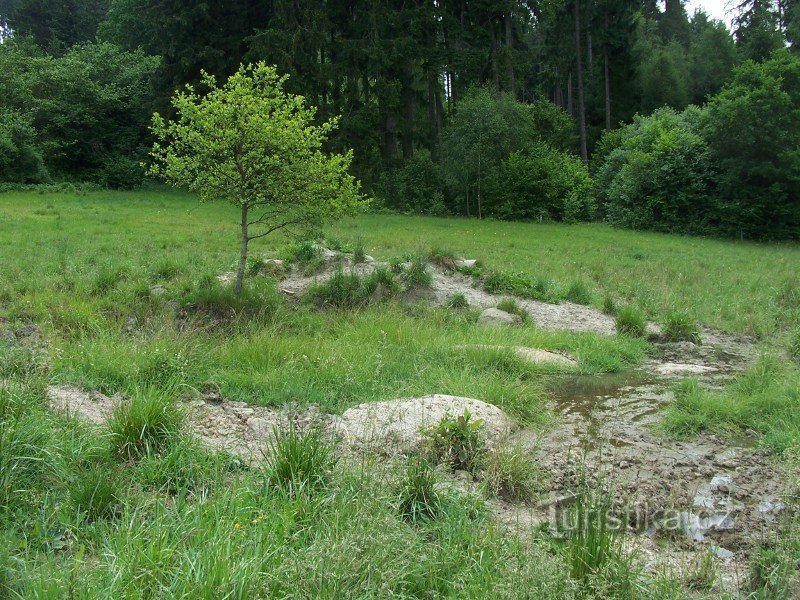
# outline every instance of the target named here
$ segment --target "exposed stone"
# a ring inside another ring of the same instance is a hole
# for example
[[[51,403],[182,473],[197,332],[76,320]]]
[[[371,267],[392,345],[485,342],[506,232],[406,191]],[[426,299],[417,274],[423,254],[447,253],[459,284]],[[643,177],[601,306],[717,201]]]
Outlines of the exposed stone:
[[[384,455],[406,454],[418,449],[424,438],[424,430],[436,424],[446,417],[454,418],[462,416],[467,409],[472,418],[483,422],[482,430],[488,445],[492,446],[511,429],[512,423],[508,416],[498,407],[478,400],[447,395],[437,394],[423,397],[361,404],[347,410],[334,423],[334,429],[342,438],[344,442],[355,449],[371,449]]]
[[[565,355],[541,349],[519,346],[509,347],[498,345],[477,345],[465,345],[455,347],[458,349],[493,350],[500,351],[508,349],[512,351],[521,359],[534,364],[551,364],[560,366],[578,368],[578,362],[574,359]]]
[[[165,294],[167,290],[165,286],[159,284],[151,287],[149,291],[151,296],[161,296]]]
[[[17,341],[15,334],[12,331],[3,329],[4,330],[0,330],[0,344],[7,345],[15,345]]]
[[[493,326],[518,324],[522,322],[522,320],[519,316],[501,310],[496,308],[486,308],[481,314],[478,320],[480,324]]]
[[[455,259],[455,263],[457,267],[462,267],[471,268],[476,266],[477,260],[473,259]]]
[[[704,365],[694,364],[675,363],[667,362],[659,365],[655,367],[655,371],[661,375],[668,376],[698,375],[715,372],[718,370],[714,367]]]

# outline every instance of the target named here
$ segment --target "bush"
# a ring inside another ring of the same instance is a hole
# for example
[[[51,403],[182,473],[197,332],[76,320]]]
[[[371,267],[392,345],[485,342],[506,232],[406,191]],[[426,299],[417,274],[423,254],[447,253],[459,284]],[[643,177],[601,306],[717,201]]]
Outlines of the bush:
[[[153,388],[147,388],[133,393],[129,399],[116,405],[108,424],[111,437],[111,445],[114,452],[127,459],[140,457],[153,453],[159,453],[169,448],[179,437],[183,421],[183,413],[167,396],[164,392]]]
[[[531,501],[535,493],[540,490],[543,477],[543,473],[537,467],[535,462],[518,446],[512,447],[502,447],[487,453],[484,461],[485,475],[489,490],[494,494],[508,501]]]
[[[447,465],[451,470],[467,470],[475,475],[480,467],[482,458],[486,450],[482,433],[483,421],[479,419],[474,419],[466,408],[464,414],[456,418],[444,418],[427,432],[428,442],[428,453],[435,462]]]
[[[689,109],[680,115],[671,109],[663,108],[646,117],[637,115],[632,123],[619,131],[611,133],[601,146],[606,155],[595,176],[597,195],[607,221],[621,227],[681,233],[703,233],[713,229],[718,209],[712,187],[713,169],[707,142],[696,132],[699,116],[696,109]]]
[[[667,340],[673,342],[687,341],[696,344],[701,344],[701,334],[699,325],[688,315],[681,312],[673,311],[668,314],[665,320],[662,330]]]
[[[383,173],[377,186],[377,195],[387,207],[408,213],[442,216],[448,213],[444,201],[444,188],[441,171],[438,165],[432,160],[430,152],[426,149],[418,149],[411,158],[404,161],[400,167],[392,171]]]
[[[30,122],[17,112],[0,109],[0,181],[13,183],[26,184],[46,182],[49,178],[47,171],[43,163],[41,152],[37,144],[36,133]]]
[[[403,477],[397,487],[398,513],[407,521],[416,522],[434,519],[442,512],[442,498],[435,489],[436,481],[435,471],[429,463],[418,457],[409,461]]]
[[[617,311],[616,320],[616,330],[618,334],[634,337],[644,337],[646,330],[646,321],[644,316],[641,311],[632,306],[623,306]]]
[[[325,488],[329,483],[336,461],[329,447],[324,443],[321,433],[317,430],[301,433],[292,424],[287,432],[273,431],[274,438],[265,457],[266,463],[266,478],[265,483],[268,490],[281,493],[293,498],[313,496]]]
[[[542,143],[536,143],[522,151],[512,153],[500,166],[498,173],[487,185],[489,199],[486,204],[488,213],[501,219],[514,220],[551,220],[572,222],[592,219],[594,212],[594,205],[592,195],[592,185],[586,165],[578,158],[554,149]]]

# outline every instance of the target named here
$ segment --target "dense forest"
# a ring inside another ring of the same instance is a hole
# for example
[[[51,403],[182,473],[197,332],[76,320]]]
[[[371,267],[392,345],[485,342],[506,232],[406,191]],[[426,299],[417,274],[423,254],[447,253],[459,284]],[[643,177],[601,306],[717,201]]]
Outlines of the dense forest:
[[[341,126],[330,142],[332,150],[354,149],[353,171],[380,208],[427,214],[566,221],[601,219],[622,227],[748,238],[800,238],[800,0],[742,0],[735,8],[734,31],[700,11],[690,16],[682,0],[532,0],[292,1],[152,0],[4,0],[0,7],[0,180],[13,185],[75,180],[113,187],[138,186],[151,140],[148,125],[154,111],[168,115],[172,93],[185,84],[200,85],[201,70],[224,78],[245,62],[266,61],[290,76],[287,87],[318,107],[318,119],[342,115]]]

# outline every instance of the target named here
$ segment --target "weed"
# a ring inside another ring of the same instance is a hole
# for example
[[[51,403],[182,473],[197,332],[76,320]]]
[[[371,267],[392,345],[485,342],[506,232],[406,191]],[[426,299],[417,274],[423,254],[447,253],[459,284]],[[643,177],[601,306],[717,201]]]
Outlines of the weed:
[[[511,314],[519,316],[523,322],[527,322],[531,319],[529,313],[523,308],[512,298],[503,298],[497,305],[498,309]]]
[[[482,429],[484,422],[480,419],[474,419],[466,408],[464,414],[456,418],[446,417],[427,432],[428,439],[429,453],[433,460],[438,463],[444,464],[453,470],[465,470],[475,474],[481,466],[481,461],[486,450]]]
[[[129,399],[116,404],[108,424],[112,448],[115,453],[127,459],[145,456],[149,454],[162,452],[178,439],[183,421],[183,413],[165,393],[157,388],[149,387],[134,392]]]
[[[551,299],[552,283],[546,279],[540,278],[531,278],[522,274],[508,273],[497,271],[493,271],[484,278],[483,285],[485,291],[496,294],[505,293],[520,297],[541,300],[546,300]]]
[[[637,308],[627,305],[619,308],[616,317],[616,330],[618,334],[636,338],[644,337],[646,330],[646,321],[643,314]]]
[[[502,446],[486,453],[484,461],[485,476],[489,490],[494,494],[508,501],[530,501],[537,492],[542,489],[543,474],[531,457],[525,453],[521,446]]]
[[[583,280],[574,280],[568,287],[564,295],[565,299],[576,304],[587,305],[591,304],[593,297],[591,291]]]
[[[457,292],[449,296],[446,301],[446,306],[451,309],[456,309],[456,310],[469,308],[469,303],[465,295],[461,292]]]
[[[266,467],[265,472],[266,478],[265,482],[267,489],[283,493],[292,498],[315,496],[329,484],[336,461],[329,446],[324,443],[321,432],[315,429],[301,434],[292,423],[287,431],[273,430],[274,439],[270,444],[265,456]]]
[[[786,564],[787,561],[783,560],[777,548],[767,546],[759,548],[750,559],[750,567],[749,588],[758,598],[769,599],[775,599],[786,598],[790,596],[791,582],[792,577],[791,566]]]
[[[379,301],[392,297],[398,292],[399,288],[392,272],[385,268],[380,268],[363,278],[358,273],[338,271],[326,281],[311,287],[306,293],[306,299],[318,306],[326,306],[343,309],[362,307],[373,301]]]
[[[678,311],[671,311],[666,318],[662,330],[668,341],[673,342],[687,341],[696,344],[701,344],[701,334],[699,325],[688,314]]]
[[[397,487],[397,499],[398,511],[402,518],[411,522],[424,521],[437,518],[441,514],[442,506],[442,497],[436,489],[436,474],[431,464],[422,458],[417,457],[410,460],[407,465],[404,474]]]
[[[714,556],[713,552],[709,550],[702,554],[696,562],[693,571],[688,577],[686,581],[686,586],[690,589],[706,591],[711,591],[716,577],[714,565]]]

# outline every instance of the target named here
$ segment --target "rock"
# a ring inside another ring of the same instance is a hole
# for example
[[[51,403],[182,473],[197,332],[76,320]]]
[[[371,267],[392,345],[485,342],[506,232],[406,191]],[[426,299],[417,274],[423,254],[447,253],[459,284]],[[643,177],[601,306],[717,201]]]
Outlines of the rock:
[[[14,332],[7,330],[0,330],[0,344],[10,346],[15,345],[17,341]]]
[[[333,424],[334,431],[341,436],[345,443],[354,448],[370,448],[384,455],[406,454],[418,449],[424,439],[424,430],[439,423],[445,417],[455,418],[463,415],[466,409],[474,419],[483,421],[482,432],[490,447],[496,444],[511,428],[512,422],[508,416],[496,406],[474,399],[437,394],[418,398],[402,399],[362,404],[348,409]]]
[[[127,319],[125,324],[122,330],[127,334],[131,334],[135,331],[137,324],[137,319],[132,316]]]
[[[218,281],[225,285],[228,285],[235,281],[236,277],[236,272],[228,271],[217,276]]]
[[[477,345],[469,345],[457,346],[456,349],[495,350],[501,350],[510,349],[521,359],[534,364],[550,364],[567,367],[578,368],[578,362],[572,358],[565,355],[541,349],[519,346],[513,347],[509,347],[498,345]]]
[[[165,286],[159,284],[151,287],[149,291],[151,296],[161,296],[165,294],[167,290]]]
[[[711,545],[711,549],[718,558],[723,559],[728,559],[733,557],[734,553],[722,547],[714,546],[716,545]]]
[[[456,259],[454,264],[458,267],[462,267],[471,268],[476,266],[477,260],[473,259]]]
[[[374,263],[375,261],[374,257],[365,254],[363,262],[369,264]]]
[[[510,325],[519,324],[523,321],[518,315],[514,315],[496,308],[486,308],[481,314],[478,320],[480,324],[493,326],[502,325]]]
[[[659,365],[655,368],[656,372],[662,375],[667,376],[697,375],[716,372],[717,368],[708,366],[696,364],[672,363],[664,363]]]

